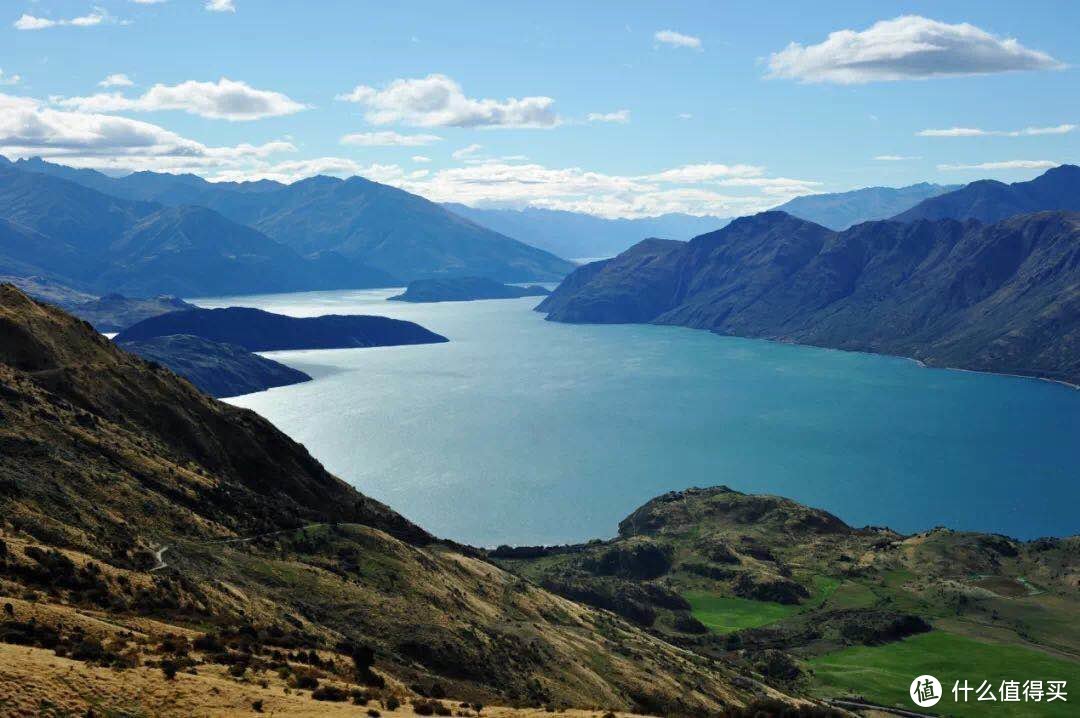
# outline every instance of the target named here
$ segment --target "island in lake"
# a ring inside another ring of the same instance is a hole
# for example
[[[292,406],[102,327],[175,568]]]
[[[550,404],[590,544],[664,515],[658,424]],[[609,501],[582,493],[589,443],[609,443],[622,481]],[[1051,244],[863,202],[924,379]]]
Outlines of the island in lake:
[[[202,391],[214,397],[238,396],[280,386],[284,386],[310,381],[311,377],[305,373],[256,354],[236,345],[211,341],[197,336],[177,334],[119,343],[124,350],[164,366],[189,381]]]
[[[551,291],[537,285],[522,287],[504,284],[484,277],[457,277],[419,280],[410,283],[403,294],[389,297],[389,301],[398,301],[424,303],[516,298],[531,296],[547,296]]]
[[[376,316],[353,316],[331,315],[297,318],[245,307],[229,307],[216,309],[199,309],[169,313],[145,320],[120,333],[116,338],[117,343],[123,343],[179,334],[196,336],[216,342],[235,344],[249,351],[268,351],[292,349],[319,349],[409,345],[448,342],[446,338],[412,322]]]

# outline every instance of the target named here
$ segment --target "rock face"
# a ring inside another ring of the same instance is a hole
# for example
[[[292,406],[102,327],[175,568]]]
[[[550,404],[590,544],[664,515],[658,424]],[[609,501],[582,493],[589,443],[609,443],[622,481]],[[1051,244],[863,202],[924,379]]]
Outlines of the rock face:
[[[536,285],[525,287],[512,286],[481,277],[462,277],[437,279],[417,280],[409,284],[404,293],[390,298],[390,300],[420,303],[515,298],[531,296],[545,296],[550,294],[549,290]]]
[[[149,361],[157,362],[189,381],[206,394],[216,397],[236,396],[261,391],[270,388],[305,382],[312,378],[306,374],[232,344],[224,344],[189,335],[167,335],[139,341],[120,342],[123,349]]]
[[[117,335],[116,342],[123,343],[176,334],[197,336],[211,341],[237,345],[249,351],[267,351],[291,349],[317,349],[389,346],[447,342],[446,338],[411,322],[375,316],[354,316],[332,315],[308,318],[295,318],[249,308],[232,307],[219,309],[198,309],[171,313],[150,318],[131,327]]]
[[[774,211],[781,211],[835,230],[843,230],[861,222],[887,219],[907,210],[927,199],[958,189],[958,185],[947,186],[928,183],[920,183],[900,188],[886,187],[869,187],[846,192],[814,194],[795,198],[775,208]]]
[[[339,258],[325,267],[329,271],[346,263],[376,269],[384,277],[397,277],[401,280],[376,286],[393,286],[419,278],[480,275],[508,282],[559,280],[574,268],[572,264],[552,254],[479,225],[417,195],[359,177],[344,179],[320,176],[287,185],[269,181],[242,183],[211,183],[192,175],[180,176],[142,172],[115,179],[93,171],[72,169],[32,159],[14,165],[23,171],[56,176],[113,196],[176,208],[195,205],[207,208],[236,223],[243,224],[307,257],[328,254]]]
[[[176,297],[165,295],[145,299],[124,297],[118,294],[110,294],[97,299],[66,306],[71,313],[89,322],[99,331],[106,333],[119,332],[146,319],[166,313],[196,309],[195,305],[190,304]]]
[[[976,219],[985,223],[993,223],[1016,215],[1051,210],[1080,211],[1080,167],[1073,165],[1061,165],[1030,181],[1007,184],[992,180],[977,181],[956,190],[925,201],[894,217],[896,221],[909,222],[920,219]]]
[[[723,334],[793,341],[805,344],[913,357],[931,365],[1020,374],[1080,383],[1080,215],[1061,211],[1022,215],[988,226],[972,221],[868,222],[839,233],[775,211],[733,221],[728,227],[684,243],[646,240],[614,259],[580,268],[537,308],[554,321],[610,323],[650,322],[707,329]]]

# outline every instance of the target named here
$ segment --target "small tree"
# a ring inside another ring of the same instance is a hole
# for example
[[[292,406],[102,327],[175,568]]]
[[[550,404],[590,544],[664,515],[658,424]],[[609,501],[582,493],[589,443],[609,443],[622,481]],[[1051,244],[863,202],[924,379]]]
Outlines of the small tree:
[[[174,680],[178,671],[179,666],[176,662],[170,659],[166,659],[161,661],[160,667],[164,675],[167,680]]]

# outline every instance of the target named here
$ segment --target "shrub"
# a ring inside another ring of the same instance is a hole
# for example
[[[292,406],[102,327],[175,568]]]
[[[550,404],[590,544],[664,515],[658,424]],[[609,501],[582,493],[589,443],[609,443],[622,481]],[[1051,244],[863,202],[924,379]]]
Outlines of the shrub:
[[[311,697],[316,700],[324,701],[341,702],[345,701],[348,697],[348,693],[343,689],[335,686],[325,685],[318,688],[312,692]]]
[[[302,674],[297,674],[295,680],[297,688],[309,690],[314,690],[318,688],[319,682],[316,677],[307,673]]]
[[[105,652],[100,640],[93,638],[85,638],[75,646],[71,653],[71,657],[76,660],[85,661],[99,661],[104,657]]]
[[[381,715],[379,711],[375,709],[367,709],[367,715],[371,718],[380,718]]]
[[[160,667],[164,675],[167,680],[174,680],[179,668],[178,664],[172,660],[167,659],[162,661],[161,662]]]
[[[397,709],[400,705],[400,701],[394,696],[389,696],[383,700],[383,704],[385,709],[392,711]]]
[[[235,663],[229,666],[228,672],[230,676],[237,677],[237,678],[241,677],[245,674],[247,667],[244,663]]]
[[[252,702],[252,708],[254,712],[259,713],[263,713],[264,702],[261,698]]]

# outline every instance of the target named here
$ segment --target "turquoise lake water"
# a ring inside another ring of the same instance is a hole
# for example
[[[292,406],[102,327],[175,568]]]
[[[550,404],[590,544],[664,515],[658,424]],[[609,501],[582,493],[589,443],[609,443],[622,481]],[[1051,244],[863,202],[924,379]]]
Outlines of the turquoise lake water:
[[[311,450],[331,471],[440,536],[479,545],[560,543],[614,535],[618,521],[647,499],[672,489],[723,484],[742,491],[780,494],[831,511],[854,525],[879,524],[910,533],[937,525],[1003,533],[1021,538],[1080,533],[1080,391],[1040,381],[955,371],[925,369],[908,360],[725,337],[676,327],[567,325],[548,322],[532,310],[537,298],[418,305],[384,301],[398,290],[307,293],[196,300],[203,306],[245,305],[297,316],[337,313],[378,314],[415,321],[452,339],[448,344],[390,348],[273,352],[266,355],[314,375],[315,381],[229,400],[257,411]]]

